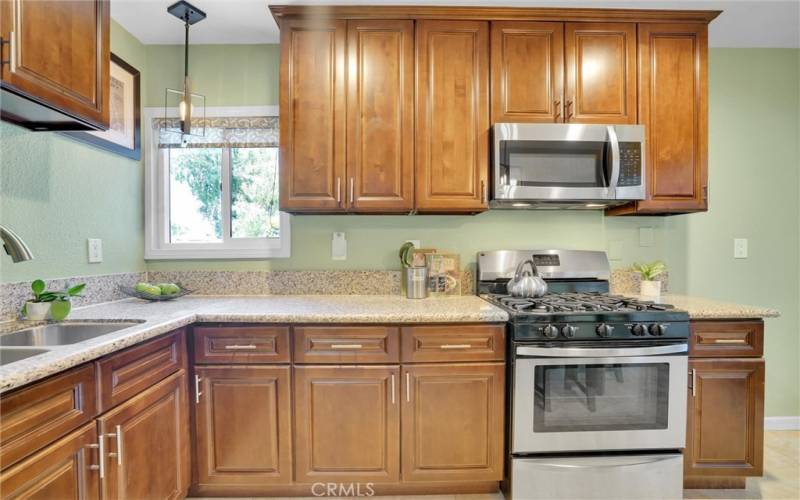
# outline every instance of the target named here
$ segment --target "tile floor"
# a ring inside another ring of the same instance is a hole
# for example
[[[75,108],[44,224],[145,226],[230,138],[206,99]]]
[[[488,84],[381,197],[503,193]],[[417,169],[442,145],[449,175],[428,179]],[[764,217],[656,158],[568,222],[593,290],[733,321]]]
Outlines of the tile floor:
[[[684,490],[684,499],[759,499],[782,500],[800,500],[800,431],[767,431],[765,435],[764,475],[760,478],[751,478],[747,480],[747,488],[742,490]],[[502,492],[494,494],[458,495],[434,495],[421,497],[403,496],[394,496],[378,497],[383,500],[503,500]],[[290,500],[309,500],[297,497]],[[308,497],[314,500],[319,497]]]

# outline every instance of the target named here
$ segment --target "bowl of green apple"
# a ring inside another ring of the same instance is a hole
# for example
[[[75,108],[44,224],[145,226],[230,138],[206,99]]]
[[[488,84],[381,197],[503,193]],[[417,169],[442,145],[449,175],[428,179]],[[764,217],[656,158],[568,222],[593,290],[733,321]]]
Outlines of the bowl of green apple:
[[[137,298],[150,301],[159,301],[172,300],[192,292],[181,285],[177,283],[161,283],[153,284],[145,282],[138,282],[134,287],[120,286],[120,290],[126,295]]]

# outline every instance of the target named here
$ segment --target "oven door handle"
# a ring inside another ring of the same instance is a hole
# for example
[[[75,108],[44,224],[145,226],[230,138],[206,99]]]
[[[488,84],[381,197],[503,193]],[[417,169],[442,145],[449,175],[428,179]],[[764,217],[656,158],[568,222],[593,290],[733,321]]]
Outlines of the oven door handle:
[[[572,358],[620,357],[649,356],[684,353],[688,352],[688,346],[685,342],[679,344],[647,347],[603,348],[586,348],[517,346],[515,352],[518,357]]]
[[[626,467],[642,465],[647,465],[676,459],[679,455],[670,454],[666,455],[642,456],[634,456],[630,457],[622,455],[597,456],[581,457],[572,457],[565,459],[557,459],[552,463],[547,463],[542,458],[530,464],[534,467],[542,468],[565,469],[580,469],[584,468],[588,469]]]
[[[610,193],[612,198],[616,198],[616,188],[618,187],[620,172],[620,152],[618,136],[617,136],[616,131],[613,125],[609,125],[607,128],[610,146],[611,148],[611,175],[609,185]]]

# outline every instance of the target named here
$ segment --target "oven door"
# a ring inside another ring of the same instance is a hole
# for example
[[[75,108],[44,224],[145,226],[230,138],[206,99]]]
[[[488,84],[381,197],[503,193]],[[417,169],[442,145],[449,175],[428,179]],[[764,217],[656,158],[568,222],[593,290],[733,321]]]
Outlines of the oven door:
[[[614,200],[620,169],[619,143],[614,126],[567,124],[513,124],[504,123],[494,125],[494,199],[500,200],[565,201],[587,201]]]
[[[686,408],[688,360],[686,343],[637,347],[554,347],[516,346],[513,397],[512,454],[576,451],[679,449],[685,447]]]

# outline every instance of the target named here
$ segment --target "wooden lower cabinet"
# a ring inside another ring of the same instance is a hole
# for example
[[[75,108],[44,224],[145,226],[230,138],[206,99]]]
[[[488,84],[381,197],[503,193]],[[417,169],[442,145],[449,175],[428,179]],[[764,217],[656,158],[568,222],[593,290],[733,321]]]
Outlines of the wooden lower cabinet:
[[[693,386],[688,394],[687,444],[684,452],[685,486],[712,487],[717,477],[742,477],[741,487],[744,487],[743,476],[761,476],[763,469],[764,383],[765,365],[764,359],[690,359],[689,366]]]
[[[139,499],[160,500],[182,498],[186,495],[190,480],[189,429],[187,391],[187,378],[184,370],[180,370],[97,419],[97,428],[103,442],[105,473],[102,489],[103,500],[121,499]]]
[[[0,474],[0,493],[4,499],[73,500],[96,499],[100,497],[100,477],[97,468],[97,450],[90,447],[97,442],[97,432],[93,422],[57,441]]]
[[[374,366],[355,365],[351,366],[294,366],[295,402],[295,479],[297,483],[335,482],[397,482],[400,478],[400,435],[399,366]]]
[[[404,365],[402,437],[403,481],[498,481],[503,479],[505,363],[481,363],[475,364]]]
[[[196,406],[197,447],[196,452],[197,483],[199,487],[212,486],[256,486],[292,483],[290,370],[289,366],[208,366],[196,368],[196,375],[201,378],[201,395]]]

